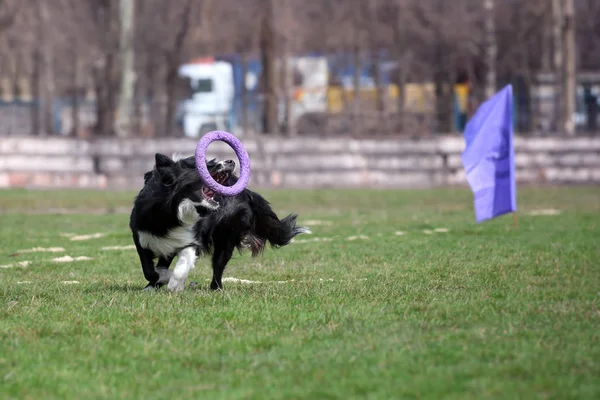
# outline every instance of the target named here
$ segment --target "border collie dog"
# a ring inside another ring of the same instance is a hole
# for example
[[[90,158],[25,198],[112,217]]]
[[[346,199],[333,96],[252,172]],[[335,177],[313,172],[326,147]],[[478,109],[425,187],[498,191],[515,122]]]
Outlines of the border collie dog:
[[[144,174],[144,186],[135,199],[130,218],[130,226],[145,278],[149,282],[145,290],[157,289],[166,284],[170,291],[183,291],[188,275],[198,257],[204,254],[212,254],[213,277],[210,286],[212,290],[222,289],[222,278],[223,272],[235,249],[249,248],[254,256],[261,254],[267,242],[276,248],[289,244],[294,237],[300,234],[310,233],[309,229],[296,226],[297,214],[291,214],[280,220],[265,199],[257,193],[246,189],[241,194],[231,197],[220,196],[205,186],[197,171],[194,157],[179,159],[156,153],[154,169]],[[206,163],[212,178],[223,185],[232,186],[239,178],[234,175],[235,163],[232,159],[218,162],[214,159]],[[169,268],[176,255],[177,261],[172,272]]]

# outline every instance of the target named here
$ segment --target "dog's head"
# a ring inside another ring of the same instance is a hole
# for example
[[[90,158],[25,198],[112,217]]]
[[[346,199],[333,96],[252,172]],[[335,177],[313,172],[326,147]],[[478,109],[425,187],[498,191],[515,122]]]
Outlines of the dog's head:
[[[235,177],[234,172],[236,165],[235,161],[229,159],[229,160],[218,161],[214,158],[207,162],[207,169],[212,178],[218,183],[224,186],[231,186],[236,182],[231,182],[232,177]],[[191,170],[196,171],[195,157],[191,156],[177,161],[184,168]],[[210,200],[214,200],[216,194],[207,186],[203,185],[201,190],[205,199]]]
[[[175,157],[172,159],[165,155],[156,152],[155,159],[155,165],[153,170],[148,172],[144,176],[145,185],[153,184],[157,184],[174,194],[179,193],[186,193],[193,192],[201,195],[208,207],[214,209],[218,208],[218,204],[215,198],[216,193],[206,186],[197,171],[194,156],[183,158]],[[207,169],[215,181],[222,185],[227,186],[232,185],[231,179],[236,166],[235,161],[231,160],[218,161],[215,159],[207,161]]]
[[[166,187],[170,187],[174,186],[177,180],[182,174],[184,171],[176,162],[167,156],[160,153],[155,153],[155,164],[153,170],[149,171],[144,174],[144,185],[152,184],[152,183],[161,185]]]
[[[232,160],[216,161],[216,159],[212,159],[207,162],[207,168],[209,173],[214,180],[218,183],[224,186],[230,186],[234,184],[231,181],[236,166],[235,161]],[[210,197],[214,197],[215,193],[208,188],[209,187],[204,186],[203,191],[205,195]]]

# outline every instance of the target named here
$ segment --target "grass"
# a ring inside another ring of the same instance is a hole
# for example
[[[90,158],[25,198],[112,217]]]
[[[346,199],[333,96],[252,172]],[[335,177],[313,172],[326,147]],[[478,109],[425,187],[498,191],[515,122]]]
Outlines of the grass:
[[[211,274],[208,259],[200,259],[190,278],[201,284],[181,294],[140,292],[145,284],[135,250],[101,251],[102,246],[131,245],[126,213],[134,194],[119,192],[69,192],[1,191],[0,266],[31,260],[28,267],[0,268],[0,398],[7,399],[186,399],[401,399],[451,399],[514,398],[589,399],[600,398],[600,191],[596,188],[528,188],[519,190],[519,228],[513,229],[510,215],[475,225],[469,189],[418,191],[264,191],[279,213],[300,212],[300,221],[326,221],[312,227],[314,234],[297,239],[327,238],[331,241],[298,242],[279,250],[268,249],[262,258],[235,255],[224,275],[261,282],[250,284],[226,282],[223,293],[206,290]],[[106,237],[75,242],[59,233],[85,234],[106,233]],[[34,247],[64,247],[63,253],[26,253],[17,251]],[[50,261],[66,254],[94,259],[69,263]],[[560,215],[532,216],[529,211],[549,208],[561,210]],[[55,213],[68,208],[69,214]]]

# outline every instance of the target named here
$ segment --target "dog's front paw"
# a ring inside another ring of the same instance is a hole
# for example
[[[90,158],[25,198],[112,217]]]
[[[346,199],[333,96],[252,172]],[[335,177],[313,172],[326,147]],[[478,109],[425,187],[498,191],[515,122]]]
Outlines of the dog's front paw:
[[[159,287],[156,285],[150,283],[142,290],[145,291],[154,291],[158,290]]]
[[[174,292],[180,292],[184,291],[185,280],[181,280],[174,278],[176,277],[171,277],[171,279],[170,279],[167,287],[169,291]]]

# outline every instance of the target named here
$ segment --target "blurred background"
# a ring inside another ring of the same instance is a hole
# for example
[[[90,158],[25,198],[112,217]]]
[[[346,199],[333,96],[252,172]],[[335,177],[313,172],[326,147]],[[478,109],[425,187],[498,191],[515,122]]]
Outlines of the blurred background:
[[[223,129],[242,137],[297,139],[304,137],[403,140],[428,139],[450,135],[462,140],[465,124],[480,103],[508,83],[514,85],[514,130],[522,137],[570,138],[595,135],[600,119],[600,0],[587,0],[0,0],[0,138],[10,138],[26,155],[22,137],[71,137],[85,140],[147,138],[149,143],[160,138],[197,138],[210,130]],[[128,167],[127,160],[111,161],[93,154],[84,171],[103,175]],[[0,165],[0,172],[24,171],[28,168],[14,160]],[[14,186],[32,179],[11,177],[0,178],[2,186]],[[123,142],[111,142],[112,153],[127,147]],[[45,145],[29,141],[37,153],[47,150]],[[85,151],[80,143],[61,152]],[[584,173],[588,180],[599,174],[595,170]],[[557,145],[567,152],[568,144]],[[438,162],[447,163],[447,155]]]
[[[600,2],[591,0],[145,0],[0,0],[0,131],[1,135],[126,136],[197,136],[216,127],[237,132],[266,132],[272,134],[426,135],[462,131],[468,117],[485,97],[508,82],[515,88],[516,129],[523,134],[560,136],[597,130],[600,93]]]

